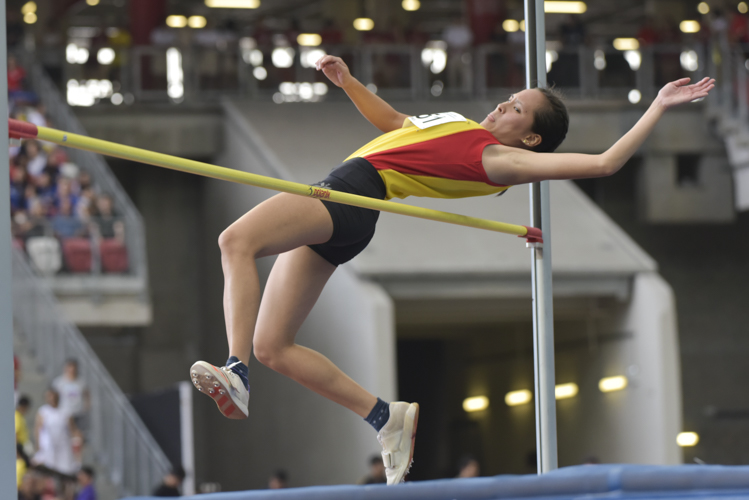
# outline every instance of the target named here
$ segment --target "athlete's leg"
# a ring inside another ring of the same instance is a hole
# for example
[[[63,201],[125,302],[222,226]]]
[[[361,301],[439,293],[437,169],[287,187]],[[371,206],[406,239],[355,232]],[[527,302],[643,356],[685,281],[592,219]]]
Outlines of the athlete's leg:
[[[304,246],[280,255],[274,265],[265,288],[258,318],[254,341],[255,355],[260,362],[325,397],[351,410],[365,418],[377,402],[377,398],[361,387],[323,355],[311,349],[295,344],[294,339],[299,329],[317,300],[324,286],[336,268],[308,247]]]
[[[258,205],[226,229],[219,238],[225,282],[224,291],[224,309],[230,354],[246,365],[250,359],[255,328],[260,301],[260,288],[255,258],[282,253],[304,245],[324,243],[332,237],[333,227],[332,220],[325,206],[318,200],[283,193],[273,197]]]

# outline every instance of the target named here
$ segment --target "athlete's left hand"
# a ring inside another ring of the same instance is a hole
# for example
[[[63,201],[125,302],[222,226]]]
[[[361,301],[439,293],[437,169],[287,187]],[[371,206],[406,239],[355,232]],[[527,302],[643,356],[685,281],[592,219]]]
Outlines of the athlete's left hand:
[[[658,92],[658,99],[661,105],[667,108],[706,97],[711,89],[715,86],[715,80],[711,78],[707,77],[692,85],[688,85],[690,78],[686,77],[667,84]]]

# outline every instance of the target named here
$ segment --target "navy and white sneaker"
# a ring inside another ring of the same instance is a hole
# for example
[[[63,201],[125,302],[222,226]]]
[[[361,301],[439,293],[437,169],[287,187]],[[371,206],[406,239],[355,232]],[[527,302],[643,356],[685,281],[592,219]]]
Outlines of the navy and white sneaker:
[[[216,403],[221,413],[229,419],[246,419],[248,415],[249,392],[240,377],[231,370],[232,365],[219,368],[204,361],[198,361],[192,365],[190,372],[192,381],[196,388],[213,399]]]
[[[398,402],[392,402],[389,406],[390,416],[388,420],[378,433],[377,438],[383,449],[381,453],[386,470],[387,484],[392,485],[403,482],[410,469],[413,461],[414,446],[420,406],[416,403]]]

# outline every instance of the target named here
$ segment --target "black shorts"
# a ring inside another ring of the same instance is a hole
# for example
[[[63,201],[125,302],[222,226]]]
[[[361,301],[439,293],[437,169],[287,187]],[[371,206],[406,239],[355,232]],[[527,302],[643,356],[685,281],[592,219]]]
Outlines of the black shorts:
[[[323,244],[309,245],[309,247],[333,265],[337,266],[352,259],[362,251],[369,243],[375,233],[375,226],[379,216],[379,211],[367,209],[336,203],[321,200],[330,214],[333,224],[333,234],[329,241]],[[386,187],[377,170],[365,158],[353,158],[336,167],[325,179],[315,185],[335,190],[383,200],[386,195]]]

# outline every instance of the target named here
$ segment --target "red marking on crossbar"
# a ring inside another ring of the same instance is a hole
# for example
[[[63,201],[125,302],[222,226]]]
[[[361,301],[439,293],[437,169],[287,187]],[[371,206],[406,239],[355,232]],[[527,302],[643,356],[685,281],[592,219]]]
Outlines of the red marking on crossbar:
[[[38,129],[36,125],[26,122],[8,118],[9,132],[9,137],[17,139],[26,138],[36,138],[38,134]]]
[[[518,236],[521,238],[525,238],[528,243],[543,243],[543,237],[541,229],[527,226],[522,226],[528,229],[526,235]]]

